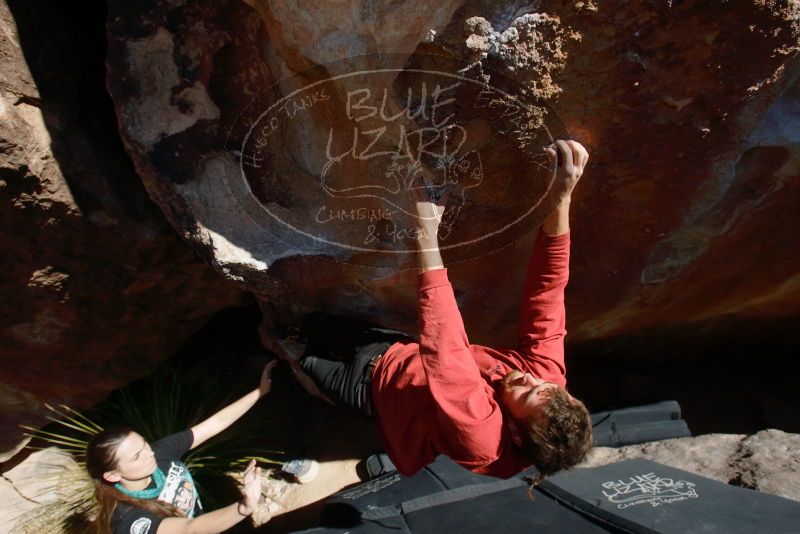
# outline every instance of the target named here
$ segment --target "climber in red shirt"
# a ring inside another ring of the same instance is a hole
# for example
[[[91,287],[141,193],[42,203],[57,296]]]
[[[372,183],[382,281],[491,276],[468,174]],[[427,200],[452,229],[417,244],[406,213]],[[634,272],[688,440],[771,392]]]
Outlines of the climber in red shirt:
[[[569,213],[571,194],[582,174],[589,155],[580,142],[560,140],[546,150],[553,161],[560,160],[551,194],[555,207],[541,227],[529,264],[520,312],[518,346],[513,349],[497,349],[470,344],[439,249],[437,234],[443,208],[425,199],[416,202],[420,270],[418,291],[420,334],[418,342],[401,333],[345,318],[318,314],[310,315],[303,328],[309,338],[304,357],[293,367],[311,377],[315,384],[305,384],[323,398],[332,397],[376,419],[387,451],[401,474],[410,476],[443,453],[473,472],[507,478],[534,464],[541,477],[578,463],[592,445],[590,417],[584,405],[565,390],[564,334],[565,330],[564,291],[568,278],[569,246]]]

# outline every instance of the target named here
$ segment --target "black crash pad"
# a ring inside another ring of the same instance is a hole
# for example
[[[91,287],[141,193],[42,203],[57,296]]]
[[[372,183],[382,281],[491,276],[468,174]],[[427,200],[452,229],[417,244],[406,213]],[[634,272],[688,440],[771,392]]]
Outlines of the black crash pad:
[[[413,534],[424,533],[467,534],[493,532],[508,534],[540,530],[559,533],[626,532],[625,525],[613,524],[595,516],[583,516],[565,498],[566,492],[555,489],[545,493],[537,489],[535,501],[529,500],[527,479],[535,470],[529,469],[507,481],[471,473],[443,455],[413,476],[406,478],[395,472],[390,472],[331,496],[323,507],[321,527],[303,532],[312,533],[343,533],[376,534],[393,532]],[[654,404],[592,414],[595,445],[616,446],[691,435],[676,401],[667,401]]]
[[[302,532],[307,533],[353,533],[374,534],[394,532],[416,534],[457,532],[461,534],[481,534],[489,532],[524,533],[546,528],[548,532],[570,534],[577,533],[607,533],[609,529],[595,524],[545,495],[535,492],[533,501],[528,496],[528,484],[523,476],[503,480],[471,473],[444,455],[412,477],[404,478],[394,472],[338,493],[329,499],[322,512],[322,527]]]
[[[634,459],[595,468],[579,468],[552,477],[541,483],[538,489],[580,513],[601,523],[618,527],[627,532],[675,534],[700,533],[709,534],[800,533],[800,503],[791,500],[731,485],[644,459]]]
[[[593,440],[595,446],[616,447],[674,438],[689,437],[691,433],[686,423],[681,417],[681,410],[679,404],[673,400],[646,405],[595,413],[591,415],[593,428]]]

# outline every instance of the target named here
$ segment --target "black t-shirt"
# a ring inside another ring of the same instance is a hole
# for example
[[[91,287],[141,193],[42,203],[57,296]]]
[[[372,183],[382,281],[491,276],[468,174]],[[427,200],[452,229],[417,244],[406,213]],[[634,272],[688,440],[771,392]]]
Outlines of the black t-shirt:
[[[169,503],[184,511],[188,517],[195,517],[203,511],[195,484],[187,468],[180,460],[181,456],[189,450],[194,439],[191,429],[168,436],[151,444],[158,467],[164,472],[166,479],[158,500]],[[118,503],[112,515],[111,526],[114,534],[155,534],[163,518],[143,509],[123,503]],[[155,482],[151,481],[147,489],[156,487]]]

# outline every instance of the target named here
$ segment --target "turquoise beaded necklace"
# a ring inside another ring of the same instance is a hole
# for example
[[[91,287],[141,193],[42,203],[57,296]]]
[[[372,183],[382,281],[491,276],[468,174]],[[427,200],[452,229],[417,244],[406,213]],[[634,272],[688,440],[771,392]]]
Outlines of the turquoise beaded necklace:
[[[126,495],[134,498],[143,499],[154,499],[158,497],[164,486],[165,478],[166,478],[163,472],[160,468],[157,468],[152,475],[153,480],[156,486],[154,488],[139,490],[129,490],[124,488],[121,483],[117,483],[114,485],[117,490]]]

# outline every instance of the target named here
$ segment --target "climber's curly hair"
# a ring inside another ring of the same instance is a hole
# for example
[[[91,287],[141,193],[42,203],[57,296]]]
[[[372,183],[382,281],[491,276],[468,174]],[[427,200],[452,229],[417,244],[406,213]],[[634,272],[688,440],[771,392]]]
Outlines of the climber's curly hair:
[[[542,392],[542,395],[547,397],[547,402],[535,413],[523,420],[521,432],[524,449],[529,453],[538,472],[532,483],[532,488],[547,476],[576,465],[585,457],[592,445],[592,427],[590,415],[583,402],[572,397],[561,387],[554,387]]]

